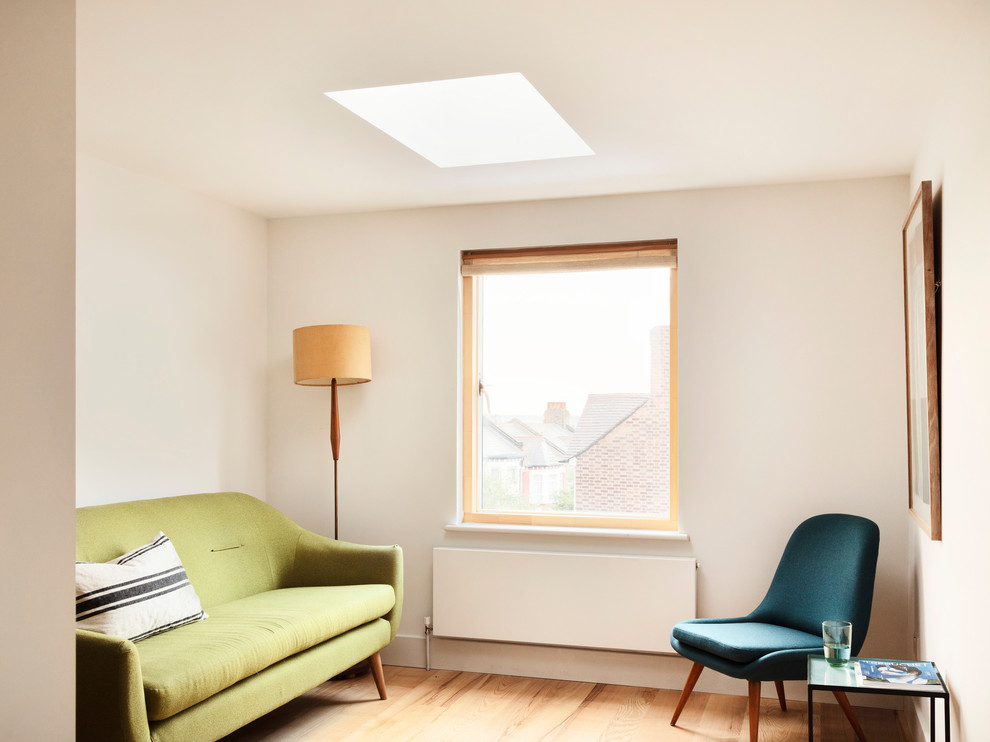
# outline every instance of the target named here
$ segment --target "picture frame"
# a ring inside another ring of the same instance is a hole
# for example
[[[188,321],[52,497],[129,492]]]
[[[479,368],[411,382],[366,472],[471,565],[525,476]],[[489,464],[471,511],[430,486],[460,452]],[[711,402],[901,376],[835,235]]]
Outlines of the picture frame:
[[[932,540],[941,540],[941,518],[938,361],[935,259],[935,239],[932,186],[931,181],[922,181],[914,198],[902,228],[907,392],[908,471],[908,504],[910,513]]]

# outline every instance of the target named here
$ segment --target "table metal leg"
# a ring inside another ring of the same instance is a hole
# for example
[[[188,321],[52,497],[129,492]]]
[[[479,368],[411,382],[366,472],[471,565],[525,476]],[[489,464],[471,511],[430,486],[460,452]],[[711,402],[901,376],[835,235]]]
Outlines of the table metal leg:
[[[945,742],[950,742],[950,711],[949,698],[943,698],[943,706],[945,729]]]
[[[813,742],[813,701],[812,703],[813,691],[809,685],[808,692],[808,702],[807,706],[808,724],[808,742]]]

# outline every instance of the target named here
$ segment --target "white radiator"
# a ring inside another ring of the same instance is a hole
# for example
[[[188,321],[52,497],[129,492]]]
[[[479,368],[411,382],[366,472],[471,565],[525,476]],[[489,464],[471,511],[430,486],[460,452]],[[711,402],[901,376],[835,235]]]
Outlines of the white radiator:
[[[678,621],[696,617],[696,559],[688,558],[438,548],[434,549],[433,634],[442,637],[649,652],[673,653],[668,640],[671,628]]]

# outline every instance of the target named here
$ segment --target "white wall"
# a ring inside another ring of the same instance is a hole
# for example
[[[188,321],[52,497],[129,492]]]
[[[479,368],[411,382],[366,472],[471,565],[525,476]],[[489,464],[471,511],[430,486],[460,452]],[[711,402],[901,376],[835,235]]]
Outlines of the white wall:
[[[910,650],[906,572],[907,546],[902,293],[899,238],[908,185],[906,177],[818,184],[669,193],[276,220],[269,226],[269,502],[315,531],[332,533],[327,391],[291,384],[291,330],[315,323],[363,323],[371,328],[374,381],[341,390],[341,539],[403,545],[406,561],[406,609],[392,661],[423,662],[422,617],[431,614],[431,549],[439,545],[684,555],[700,559],[698,615],[736,615],[749,611],[763,595],[786,539],[797,522],[815,513],[845,510],[875,519],[882,529],[882,543],[874,617],[866,652],[898,656]],[[690,543],[445,533],[456,517],[458,454],[458,258],[460,249],[577,243],[673,237],[679,240],[680,422],[681,521]],[[679,686],[687,670],[683,660],[523,647],[497,647],[436,640],[434,666]],[[704,675],[700,688],[743,689]]]
[[[75,54],[74,2],[62,0],[7,0],[0,4],[0,231],[0,488],[0,572],[8,628],[0,653],[0,740],[71,740],[74,733],[74,647],[71,604],[74,518],[73,504],[74,472],[74,244]]]
[[[78,165],[77,291],[77,501],[80,506],[194,492],[236,490],[265,497],[266,419],[267,226],[263,218],[82,155]]]
[[[990,34],[990,8],[977,9],[974,4],[969,36],[961,38],[936,110],[936,121],[915,166],[911,180],[913,193],[921,180],[931,180],[941,205],[942,283],[941,408],[942,542],[932,542],[917,528],[911,529],[911,579],[918,606],[915,616],[922,657],[936,661],[945,673],[953,696],[953,738],[965,742],[981,742],[990,738],[990,709],[987,705],[987,681],[984,670],[990,660],[990,650],[983,639],[990,610],[990,541],[986,533],[990,518],[990,481],[986,470],[990,457],[990,207],[990,59],[986,44]],[[928,709],[919,707],[922,718]]]

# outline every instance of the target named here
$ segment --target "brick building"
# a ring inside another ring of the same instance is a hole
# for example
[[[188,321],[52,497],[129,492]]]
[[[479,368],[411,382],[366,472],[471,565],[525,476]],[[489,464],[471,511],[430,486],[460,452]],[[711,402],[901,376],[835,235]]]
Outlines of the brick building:
[[[550,401],[542,417],[484,415],[482,443],[483,467],[483,508],[525,510],[565,509],[581,513],[623,513],[669,517],[670,471],[670,326],[657,326],[650,331],[651,368],[649,393],[590,394],[575,425],[564,403]]]
[[[575,512],[597,512],[669,515],[670,475],[670,326],[660,326],[651,329],[651,388],[648,394],[589,394],[567,454],[575,460]]]

